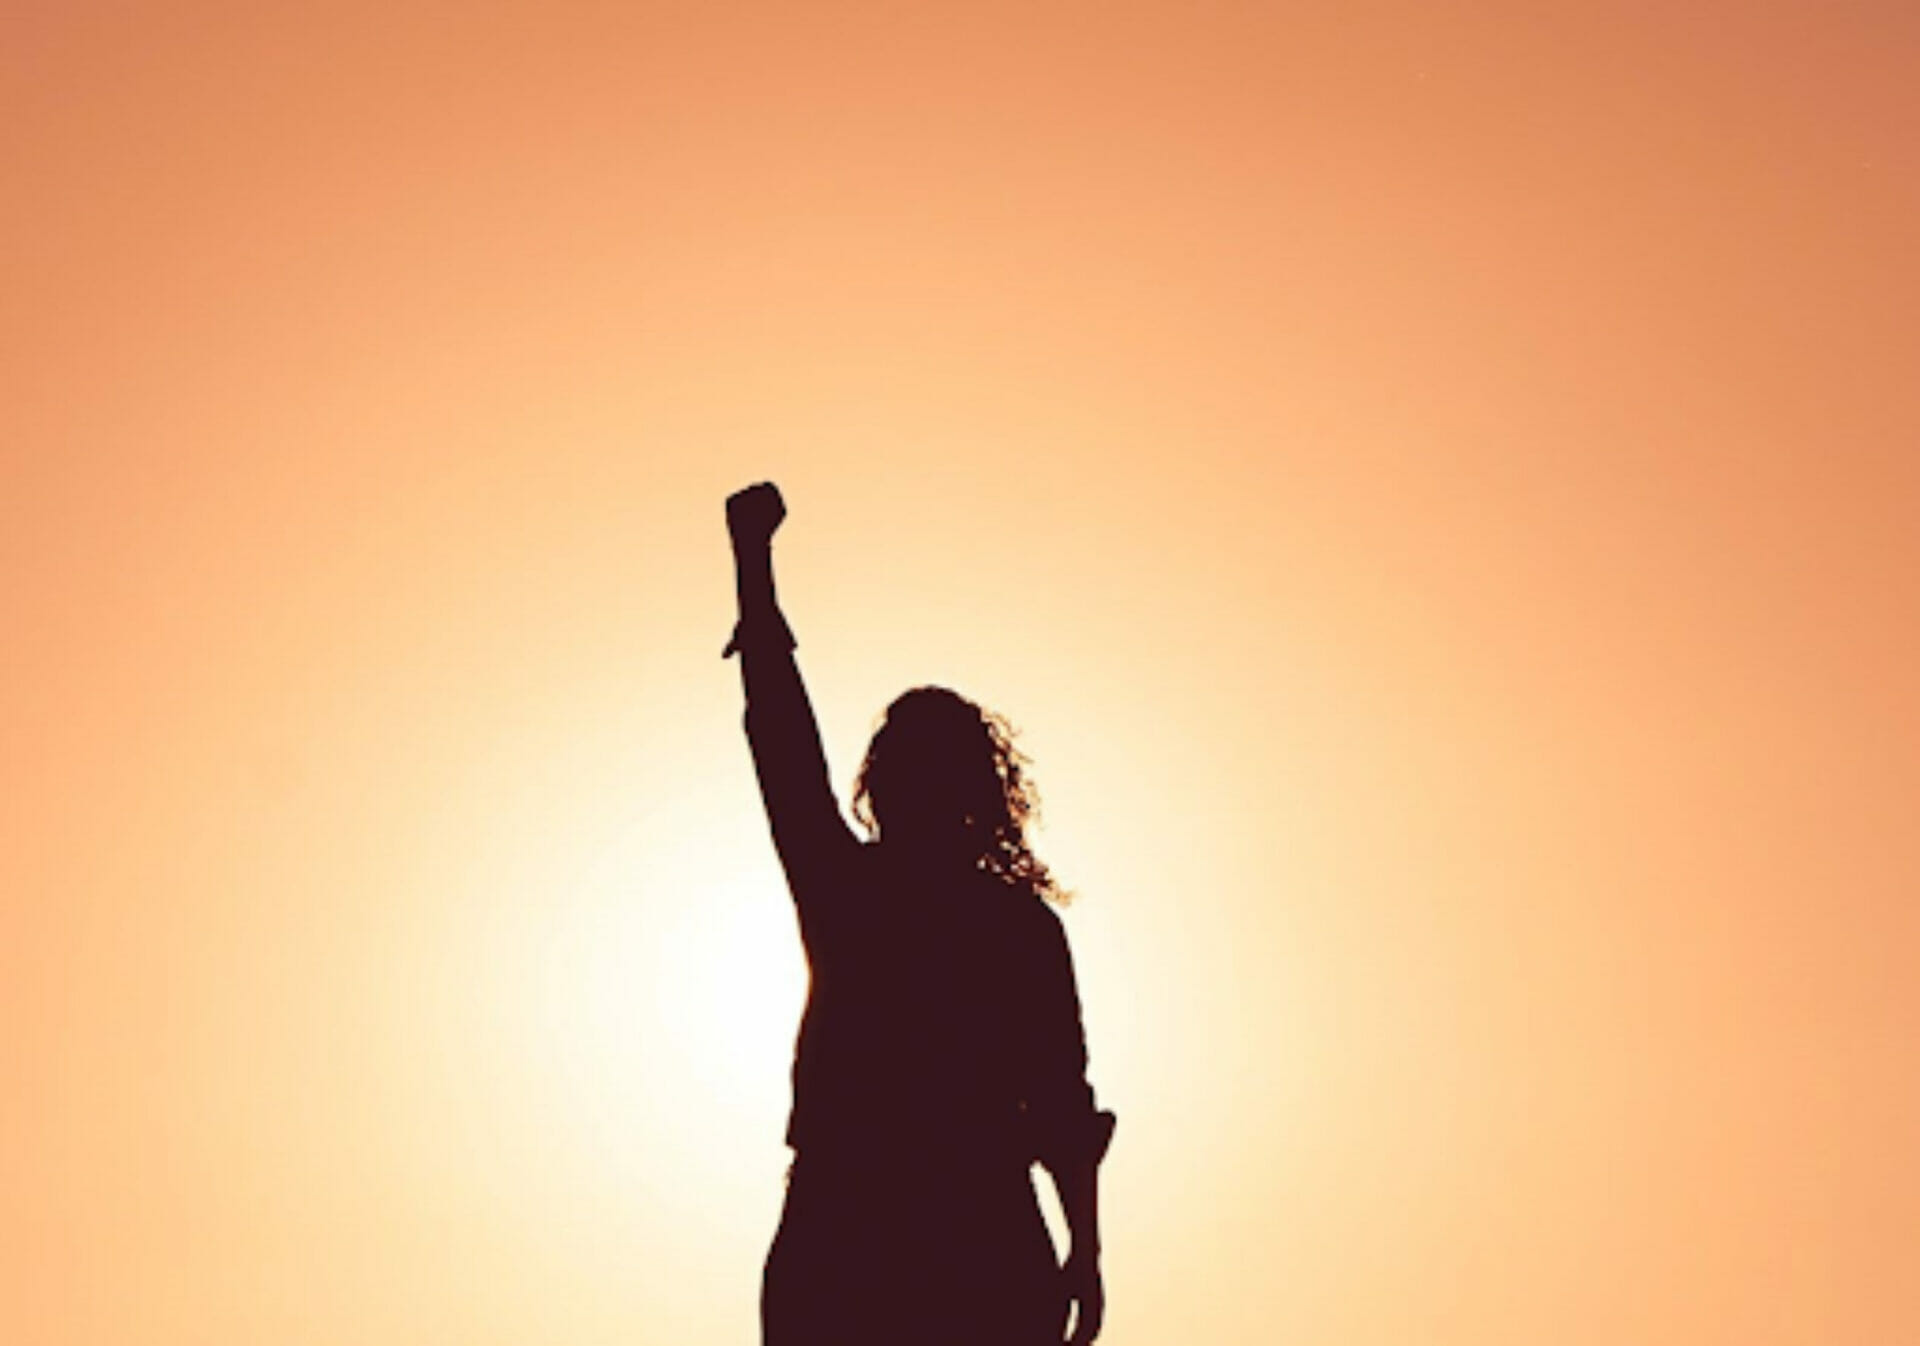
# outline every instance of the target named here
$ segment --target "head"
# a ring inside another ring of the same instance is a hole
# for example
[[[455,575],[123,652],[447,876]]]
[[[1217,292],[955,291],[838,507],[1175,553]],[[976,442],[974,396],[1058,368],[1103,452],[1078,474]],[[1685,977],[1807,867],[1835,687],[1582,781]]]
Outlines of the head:
[[[1064,896],[1047,869],[1032,853],[1025,838],[1026,825],[1037,815],[1038,797],[1026,773],[1027,759],[1013,744],[1013,731],[1004,719],[945,688],[926,686],[911,689],[891,703],[868,748],[854,787],[854,812],[863,825],[883,842],[937,859],[984,869],[1034,895],[1060,901]]]

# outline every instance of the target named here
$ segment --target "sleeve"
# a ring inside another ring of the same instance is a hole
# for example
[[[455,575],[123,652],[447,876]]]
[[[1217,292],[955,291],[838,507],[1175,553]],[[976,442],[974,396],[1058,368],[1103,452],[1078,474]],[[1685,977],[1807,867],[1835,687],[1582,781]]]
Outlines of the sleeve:
[[[830,784],[829,773],[815,717],[794,656],[796,642],[783,616],[775,609],[741,619],[726,652],[739,652],[746,697],[744,725],[775,846],[804,920],[808,908],[841,883],[860,844],[841,815]]]
[[[1088,1056],[1071,954],[1060,919],[1048,909],[1036,924],[1041,931],[1035,974],[1035,1013],[1026,1103],[1037,1159],[1051,1171],[1060,1174],[1077,1163],[1100,1163],[1109,1147],[1116,1123],[1115,1113],[1098,1108],[1087,1074]]]

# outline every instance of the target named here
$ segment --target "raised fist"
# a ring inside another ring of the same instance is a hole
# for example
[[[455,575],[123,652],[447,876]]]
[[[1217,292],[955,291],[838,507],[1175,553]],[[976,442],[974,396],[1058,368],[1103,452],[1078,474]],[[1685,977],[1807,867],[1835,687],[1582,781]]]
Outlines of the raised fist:
[[[770,482],[761,482],[734,492],[726,500],[726,516],[729,532],[736,547],[746,544],[763,544],[769,541],[786,516],[786,507],[777,487]]]

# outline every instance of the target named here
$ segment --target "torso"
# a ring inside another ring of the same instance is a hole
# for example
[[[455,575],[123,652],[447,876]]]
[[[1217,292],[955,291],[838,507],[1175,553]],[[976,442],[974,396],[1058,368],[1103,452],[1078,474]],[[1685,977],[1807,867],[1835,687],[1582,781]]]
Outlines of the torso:
[[[868,845],[829,910],[818,913],[808,945],[813,978],[795,1064],[795,1109],[789,1138],[797,1147],[1013,1157],[1019,1146],[1019,1027],[1024,1003],[1023,935],[1035,901],[981,871],[941,872],[902,862],[877,845]]]

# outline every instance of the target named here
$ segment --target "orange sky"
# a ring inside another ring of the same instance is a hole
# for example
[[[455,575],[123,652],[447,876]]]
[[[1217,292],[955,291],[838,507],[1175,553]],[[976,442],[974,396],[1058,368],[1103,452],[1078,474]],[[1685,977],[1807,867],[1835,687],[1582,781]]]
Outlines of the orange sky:
[[[1920,966],[1920,542],[1920,10],[1901,4],[1379,4],[1335,5],[623,5],[228,7],[27,3],[0,16],[0,464],[4,465],[0,793],[0,1339],[38,1346],[522,1346],[746,1342],[780,1191],[785,1064],[803,972],[739,732],[722,496],[766,476],[786,489],[783,588],[843,790],[879,708],[913,681],[951,683],[1023,725],[1049,809],[1040,845],[1068,882],[1097,1083],[1122,1122],[1106,1178],[1110,1344],[1900,1346],[1920,1339]]]

